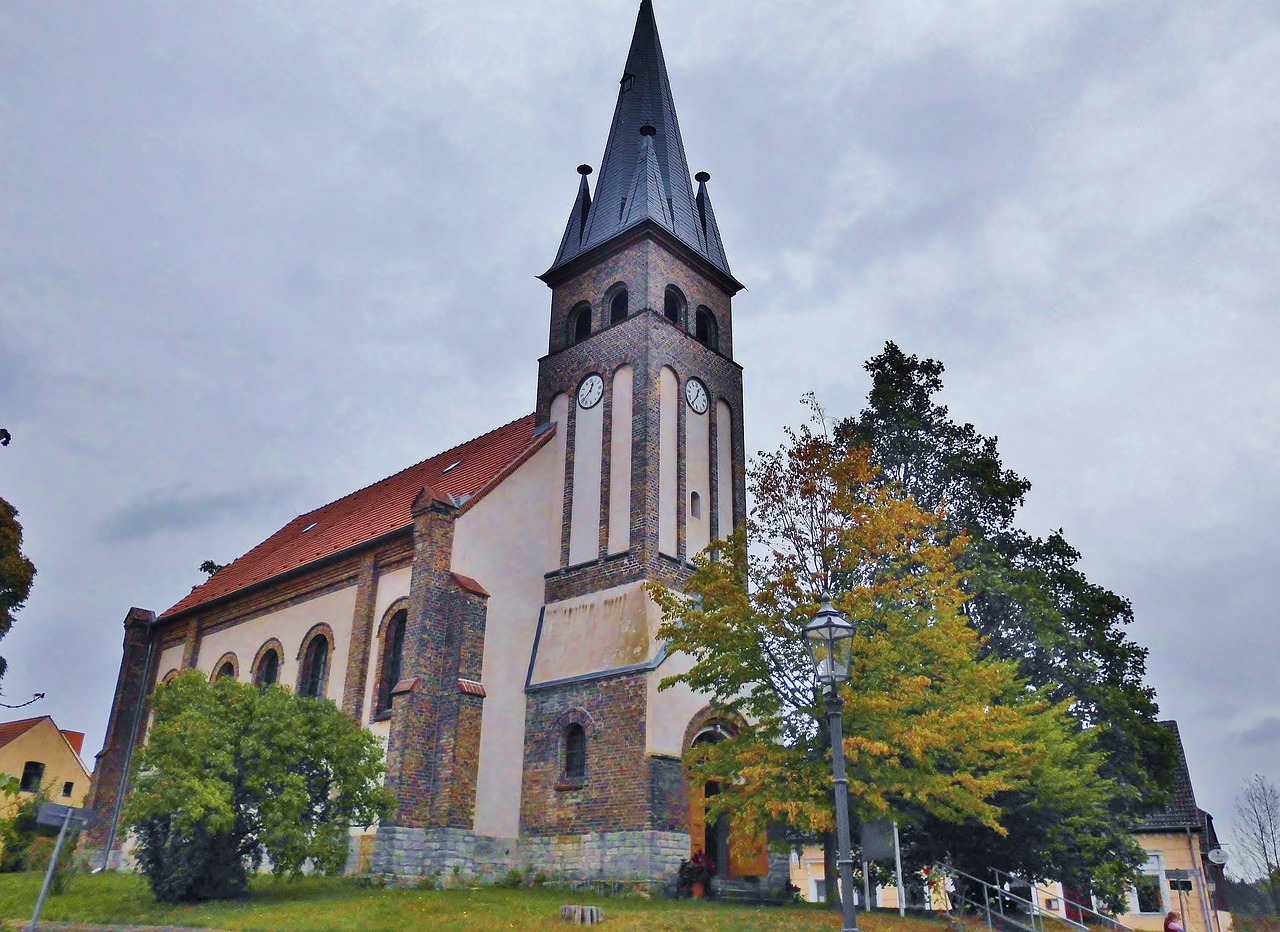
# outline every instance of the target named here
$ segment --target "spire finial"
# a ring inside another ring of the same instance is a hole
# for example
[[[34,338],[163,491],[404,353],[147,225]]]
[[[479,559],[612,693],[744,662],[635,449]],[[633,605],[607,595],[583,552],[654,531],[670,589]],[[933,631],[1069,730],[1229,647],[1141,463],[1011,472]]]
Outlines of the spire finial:
[[[583,163],[577,167],[577,173],[583,177],[590,175],[593,170],[591,165]]]

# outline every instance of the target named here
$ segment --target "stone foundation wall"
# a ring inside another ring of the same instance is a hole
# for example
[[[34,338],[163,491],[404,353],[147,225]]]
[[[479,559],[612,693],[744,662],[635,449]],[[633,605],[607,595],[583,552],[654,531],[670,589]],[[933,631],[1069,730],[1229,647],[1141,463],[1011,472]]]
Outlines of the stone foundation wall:
[[[453,880],[482,882],[499,879],[510,870],[542,871],[550,878],[662,881],[672,880],[681,860],[688,856],[690,840],[687,833],[651,831],[598,832],[574,835],[525,836],[517,840],[480,836],[466,830],[440,827],[424,828],[384,826],[379,829],[372,870],[377,874],[411,878],[437,876],[447,885]]]

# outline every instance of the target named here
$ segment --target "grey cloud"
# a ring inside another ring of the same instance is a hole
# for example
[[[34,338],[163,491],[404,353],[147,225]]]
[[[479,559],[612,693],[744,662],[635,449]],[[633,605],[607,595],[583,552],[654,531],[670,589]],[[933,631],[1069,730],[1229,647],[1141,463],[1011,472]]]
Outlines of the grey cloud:
[[[116,543],[142,541],[167,532],[200,530],[228,520],[262,514],[268,506],[276,505],[291,492],[296,484],[291,482],[274,482],[260,484],[240,491],[193,494],[172,493],[131,504],[107,516],[97,527],[97,539],[105,543]]]
[[[1250,745],[1280,745],[1280,716],[1270,716],[1263,719],[1252,727],[1236,732],[1235,736],[1241,744]]]

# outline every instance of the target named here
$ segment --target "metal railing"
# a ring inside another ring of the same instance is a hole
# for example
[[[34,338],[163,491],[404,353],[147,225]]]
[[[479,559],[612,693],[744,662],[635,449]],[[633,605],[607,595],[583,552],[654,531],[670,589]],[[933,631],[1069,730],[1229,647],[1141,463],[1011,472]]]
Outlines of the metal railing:
[[[1031,883],[997,868],[991,868],[996,878],[996,886],[1000,887],[1007,883],[1011,885],[1016,884],[1029,887],[1033,893],[1033,900],[1041,898],[1060,900],[1066,908],[1060,913],[1042,905],[1038,908],[1047,911],[1061,921],[1081,929],[1090,925],[1097,926],[1115,932],[1134,932],[1131,928],[1121,923],[1113,917],[1069,898],[1064,894],[1060,896],[1047,888]],[[1071,920],[1070,916],[1073,911],[1081,917],[1080,921]]]

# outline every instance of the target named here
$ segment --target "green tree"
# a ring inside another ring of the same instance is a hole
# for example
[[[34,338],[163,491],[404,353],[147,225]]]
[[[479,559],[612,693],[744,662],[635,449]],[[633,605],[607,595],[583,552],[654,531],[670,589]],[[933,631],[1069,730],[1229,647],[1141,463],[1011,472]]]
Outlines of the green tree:
[[[818,593],[830,588],[842,613],[860,623],[851,686],[845,689],[845,744],[852,802],[861,818],[931,819],[1005,835],[1010,816],[1002,804],[1009,794],[1051,788],[1078,832],[1097,828],[1114,788],[1098,774],[1103,759],[1062,703],[1054,703],[1018,680],[1013,662],[981,655],[981,640],[964,615],[961,561],[968,548],[967,536],[949,534],[941,518],[880,478],[865,447],[837,450],[817,417],[818,430],[802,427],[778,453],[760,456],[747,471],[754,506],[749,520],[713,554],[700,557],[683,595],[655,586],[651,590],[665,613],[660,633],[679,654],[663,688],[682,683],[709,696],[737,726],[736,735],[692,750],[687,763],[694,780],[715,780],[723,789],[710,799],[708,819],[728,811],[747,834],[782,820],[804,833],[822,834],[832,828],[831,773],[819,702],[801,632],[818,608]]]
[[[11,629],[15,613],[23,607],[29,595],[36,572],[34,565],[22,552],[22,528],[17,520],[18,512],[4,499],[0,497],[0,639]],[[7,661],[0,656],[0,678],[7,668]]]
[[[920,843],[920,857],[951,855],[966,869],[980,872],[990,865],[1086,887],[1091,878],[1114,893],[1121,876],[1141,858],[1127,836],[1147,810],[1164,802],[1175,756],[1170,732],[1158,726],[1154,691],[1144,682],[1146,650],[1125,635],[1133,613],[1127,600],[1088,580],[1078,567],[1080,555],[1059,530],[1039,539],[1024,532],[1014,522],[1032,484],[1002,464],[996,438],[983,436],[970,424],[958,424],[935,398],[942,389],[942,362],[907,355],[891,342],[865,365],[874,382],[864,411],[837,424],[836,436],[843,445],[869,447],[882,482],[900,486],[925,508],[944,514],[947,535],[968,537],[973,543],[961,559],[966,616],[983,638],[983,653],[1017,662],[1019,675],[1037,692],[1055,702],[1069,702],[1074,719],[1092,732],[1106,759],[1103,771],[1117,789],[1107,806],[1113,815],[1105,834],[1081,849],[1054,839],[1061,825],[1049,798],[1008,801],[1007,810],[1027,815],[1023,828],[1000,838],[982,831],[951,838],[939,824]]]
[[[331,701],[299,697],[276,685],[262,689],[224,677],[212,683],[196,671],[163,683],[154,694],[155,719],[138,762],[138,771],[124,820],[137,833],[139,861],[158,900],[170,902],[242,896],[247,892],[247,875],[268,860],[274,874],[299,874],[307,861],[323,873],[341,871],[347,857],[350,826],[370,824],[393,806],[393,796],[382,787],[382,750],[376,738],[347,719]]]

